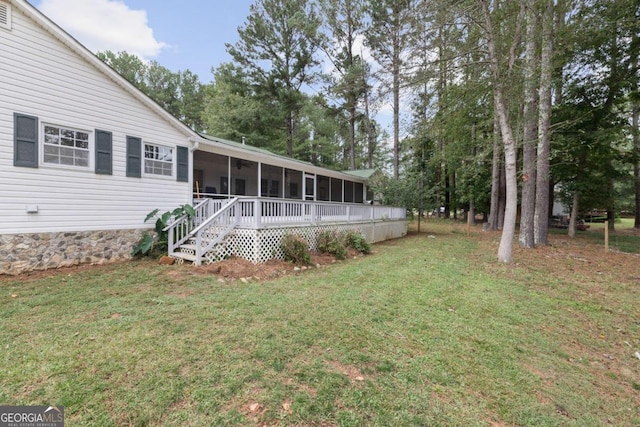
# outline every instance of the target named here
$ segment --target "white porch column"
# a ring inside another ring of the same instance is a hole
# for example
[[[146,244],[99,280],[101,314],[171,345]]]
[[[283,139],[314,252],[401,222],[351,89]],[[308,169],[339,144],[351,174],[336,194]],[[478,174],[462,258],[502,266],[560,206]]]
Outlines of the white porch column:
[[[261,180],[262,174],[262,163],[258,161],[257,165],[258,169],[257,180],[257,195],[258,197],[262,197],[262,178]],[[267,182],[267,196],[269,193],[269,186]]]
[[[255,224],[258,229],[261,225],[261,200],[257,197],[254,201],[254,211]]]
[[[227,197],[230,197],[232,183],[231,176],[231,156],[228,156],[228,162],[227,181]]]

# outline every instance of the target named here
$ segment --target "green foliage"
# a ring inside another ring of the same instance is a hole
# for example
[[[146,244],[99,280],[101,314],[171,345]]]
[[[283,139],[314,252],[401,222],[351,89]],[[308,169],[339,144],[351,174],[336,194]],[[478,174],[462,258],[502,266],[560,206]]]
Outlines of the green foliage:
[[[324,231],[319,234],[317,241],[317,248],[319,252],[331,254],[337,259],[341,260],[347,258],[347,249],[344,242],[344,237],[337,233],[333,231]]]
[[[204,124],[206,131],[210,134],[234,141],[242,141],[244,138],[249,145],[267,148],[276,153],[283,153],[283,149],[274,146],[271,142],[285,140],[286,136],[280,123],[284,120],[278,109],[271,108],[256,96],[256,91],[248,76],[247,72],[240,67],[230,63],[224,63],[214,70],[213,83],[207,87],[204,103]]]
[[[357,232],[353,231],[348,231],[345,235],[345,244],[349,247],[354,249],[363,254],[369,254],[371,251],[371,247],[369,243],[368,243],[363,235]]]
[[[146,63],[135,55],[124,52],[114,53],[110,51],[96,53],[99,58],[170,113],[190,127],[197,130],[202,130],[202,112],[204,108],[203,99],[205,86],[201,84],[197,75],[189,70],[173,72],[156,61]]]
[[[173,211],[169,211],[159,214],[159,209],[155,209],[148,214],[144,221],[146,223],[151,220],[156,219],[154,227],[155,233],[152,234],[145,232],[139,242],[133,250],[132,256],[157,255],[167,251],[168,247],[168,232],[164,229],[176,220],[186,215],[189,219],[195,215],[195,210],[191,205],[185,204],[176,208]]]
[[[316,57],[316,51],[319,44],[318,31],[321,23],[311,2],[307,0],[259,0],[250,7],[251,12],[244,25],[238,29],[239,40],[234,44],[226,44],[227,51],[245,73],[253,89],[254,95],[262,103],[260,113],[275,112],[280,115],[281,120],[277,127],[286,131],[286,154],[293,157],[295,130],[298,126],[300,113],[306,97],[302,92],[302,87],[310,84],[316,79],[319,63]]]
[[[310,264],[311,260],[308,242],[300,236],[293,234],[286,234],[282,240],[281,244],[281,248],[284,254],[284,259],[295,264],[302,264],[306,265]]]

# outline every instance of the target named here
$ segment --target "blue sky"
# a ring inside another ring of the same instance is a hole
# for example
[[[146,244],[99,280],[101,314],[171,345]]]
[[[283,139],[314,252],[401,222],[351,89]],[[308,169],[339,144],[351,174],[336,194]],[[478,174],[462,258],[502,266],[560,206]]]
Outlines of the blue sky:
[[[197,74],[203,83],[208,83],[212,80],[211,68],[231,60],[226,52],[224,44],[237,42],[237,28],[245,23],[250,7],[254,0],[183,0],[175,2],[156,0],[31,0],[32,4],[88,48],[94,52],[109,50],[116,52],[123,51],[136,54],[146,60],[155,60],[173,71],[188,69]]]
[[[94,53],[109,50],[115,52],[126,51],[148,61],[153,60],[175,72],[188,69],[197,74],[202,83],[210,83],[212,79],[211,67],[217,68],[222,62],[231,62],[231,57],[226,53],[225,43],[235,43],[238,39],[237,29],[244,25],[250,12],[250,6],[258,0],[188,0],[174,1],[152,0],[28,0],[37,8]],[[374,116],[384,128],[391,132],[391,105],[385,101],[375,107]],[[362,50],[364,57],[370,59],[370,55],[359,38],[356,43]]]

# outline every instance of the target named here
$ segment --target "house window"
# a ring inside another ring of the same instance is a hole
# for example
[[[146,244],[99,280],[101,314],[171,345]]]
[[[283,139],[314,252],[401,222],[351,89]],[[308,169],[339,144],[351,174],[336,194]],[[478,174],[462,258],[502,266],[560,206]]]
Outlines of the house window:
[[[145,143],[144,146],[144,172],[148,174],[164,176],[172,176],[173,168],[173,149],[171,148]]]
[[[90,132],[51,125],[45,125],[44,130],[43,153],[43,163],[48,164],[53,164],[86,168],[90,167]]]

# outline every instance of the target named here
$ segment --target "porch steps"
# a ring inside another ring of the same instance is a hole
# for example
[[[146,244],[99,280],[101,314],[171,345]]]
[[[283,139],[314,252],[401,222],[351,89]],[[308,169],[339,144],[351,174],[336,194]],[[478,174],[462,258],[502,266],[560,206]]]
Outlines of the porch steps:
[[[182,262],[186,261],[191,262],[196,266],[196,250],[197,246],[194,238],[190,238],[188,242],[183,244],[172,253],[169,255]],[[227,251],[224,250],[226,243],[226,239],[224,239],[215,245],[207,252],[203,254],[200,260],[202,264],[207,264],[217,260]],[[211,238],[206,240],[212,240]]]
[[[193,237],[185,243],[181,245],[172,253],[169,255],[183,262],[186,261],[192,262],[195,266],[197,260],[196,251],[197,246]],[[206,259],[203,255],[200,260],[202,262],[206,262]]]
[[[196,259],[195,250],[194,248],[194,253],[190,253],[186,252],[176,251],[170,254],[171,257],[184,261],[188,261],[193,263],[195,264]]]

